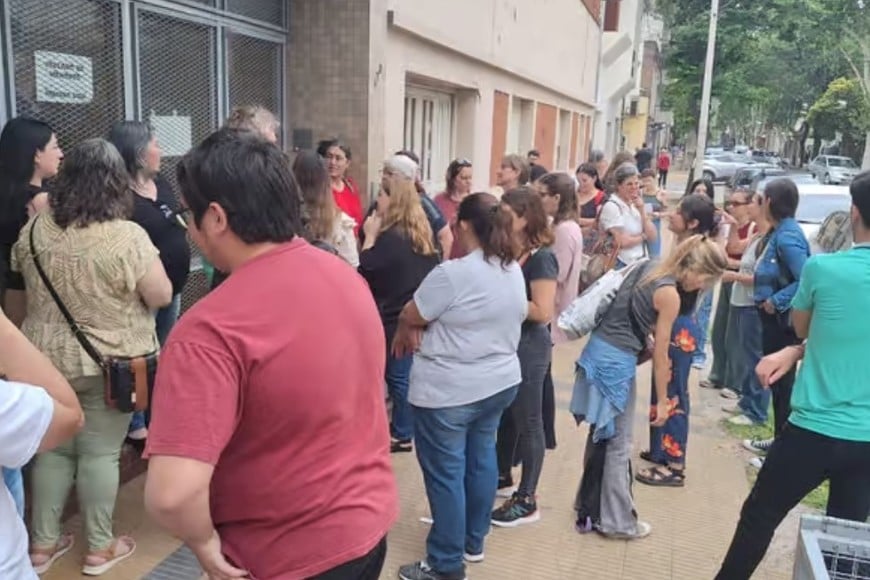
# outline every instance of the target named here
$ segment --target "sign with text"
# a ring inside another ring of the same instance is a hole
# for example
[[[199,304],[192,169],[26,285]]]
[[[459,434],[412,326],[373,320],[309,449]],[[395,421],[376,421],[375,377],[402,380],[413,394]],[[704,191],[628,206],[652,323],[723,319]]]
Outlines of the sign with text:
[[[91,103],[93,97],[93,75],[92,58],[76,55],[45,51],[34,51],[37,102],[45,102],[79,104]]]
[[[156,115],[152,112],[149,119],[150,124],[165,157],[176,157],[185,155],[192,147],[192,124],[190,116],[179,116],[175,110],[172,115]]]

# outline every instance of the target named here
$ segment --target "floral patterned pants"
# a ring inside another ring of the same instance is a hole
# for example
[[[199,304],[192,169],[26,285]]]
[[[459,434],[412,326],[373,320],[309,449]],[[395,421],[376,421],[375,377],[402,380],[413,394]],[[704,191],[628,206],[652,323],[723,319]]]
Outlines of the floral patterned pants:
[[[685,462],[689,425],[690,403],[688,389],[688,382],[692,364],[693,354],[699,341],[700,327],[690,314],[679,316],[674,324],[669,349],[670,367],[670,379],[667,390],[669,418],[663,427],[650,427],[650,454],[653,461],[676,466],[684,466]],[[650,417],[654,417],[657,400],[655,385],[655,373],[653,373]]]

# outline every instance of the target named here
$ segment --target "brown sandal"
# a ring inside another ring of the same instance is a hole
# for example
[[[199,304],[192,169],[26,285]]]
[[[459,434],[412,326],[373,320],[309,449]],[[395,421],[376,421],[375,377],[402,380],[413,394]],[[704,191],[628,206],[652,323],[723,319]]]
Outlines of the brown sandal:
[[[120,536],[112,541],[110,545],[107,549],[95,552],[91,552],[86,556],[82,571],[83,574],[89,576],[99,576],[105,573],[119,563],[133,555],[136,548],[136,543],[130,536]]]
[[[60,537],[55,545],[50,547],[40,547],[32,546],[30,549],[30,559],[32,567],[37,575],[41,575],[47,572],[53,564],[73,547],[74,539],[71,534],[65,534]]]
[[[685,484],[685,474],[683,469],[673,469],[665,467],[657,466],[638,472],[635,477],[636,481],[652,486],[663,487],[683,487]]]

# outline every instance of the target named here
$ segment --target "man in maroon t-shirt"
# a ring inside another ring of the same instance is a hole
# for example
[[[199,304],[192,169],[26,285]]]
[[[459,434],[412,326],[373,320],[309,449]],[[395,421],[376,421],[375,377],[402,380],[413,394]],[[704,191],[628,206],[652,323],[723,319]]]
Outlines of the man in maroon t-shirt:
[[[184,157],[177,169],[190,235],[211,264],[233,275],[182,316],[162,352],[154,396],[153,415],[146,453],[150,458],[145,501],[151,516],[190,547],[209,577],[290,580],[319,577],[376,580],[384,563],[387,532],[397,517],[397,492],[389,456],[389,438],[383,394],[385,340],[378,313],[365,281],[339,258],[315,248],[299,238],[299,196],[286,159],[276,147],[252,135],[222,129]]]

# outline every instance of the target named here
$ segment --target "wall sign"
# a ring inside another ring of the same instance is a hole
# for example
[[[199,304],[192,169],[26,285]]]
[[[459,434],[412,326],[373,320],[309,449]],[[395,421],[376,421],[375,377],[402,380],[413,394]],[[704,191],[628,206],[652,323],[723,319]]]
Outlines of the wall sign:
[[[93,81],[92,58],[76,55],[45,51],[34,51],[37,102],[44,102],[83,104],[90,103],[93,98]]]
[[[172,115],[155,115],[152,110],[149,118],[149,122],[162,150],[163,155],[167,157],[176,157],[185,155],[192,147],[192,125],[190,116],[178,116],[177,111],[173,111]]]

